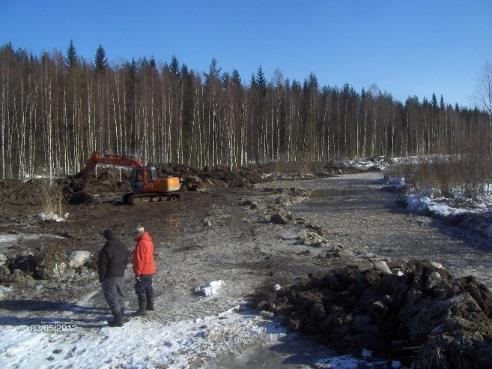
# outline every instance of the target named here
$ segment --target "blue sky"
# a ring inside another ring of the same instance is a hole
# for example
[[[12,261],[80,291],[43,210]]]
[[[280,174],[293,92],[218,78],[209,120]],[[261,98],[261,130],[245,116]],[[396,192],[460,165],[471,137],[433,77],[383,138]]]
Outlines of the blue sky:
[[[302,80],[312,71],[316,74],[320,83],[340,86],[347,82],[357,89],[375,84],[402,100],[411,95],[426,96],[443,94],[447,102],[474,106],[473,96],[480,71],[487,60],[492,61],[492,0],[336,0],[251,0],[247,1],[231,0],[182,0],[168,1],[86,0],[82,1],[58,0],[0,0],[0,43],[11,41],[14,45],[38,53],[44,50],[65,49],[72,38],[80,55],[92,59],[98,44],[103,45],[111,62],[120,63],[133,57],[153,56],[159,61],[167,61],[174,54],[194,70],[206,71],[212,58],[216,58],[225,72],[237,68],[245,81],[261,65],[269,78],[277,67],[286,78]]]

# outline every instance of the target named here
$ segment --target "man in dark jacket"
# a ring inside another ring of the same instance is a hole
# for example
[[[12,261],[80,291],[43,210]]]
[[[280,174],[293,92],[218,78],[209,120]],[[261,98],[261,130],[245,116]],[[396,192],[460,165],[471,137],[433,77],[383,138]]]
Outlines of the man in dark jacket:
[[[113,315],[114,319],[108,322],[109,326],[114,327],[120,327],[123,325],[124,305],[125,292],[124,289],[124,272],[128,262],[128,249],[116,236],[114,232],[110,229],[105,229],[102,234],[107,241],[99,253],[98,266],[99,281],[101,282],[102,290],[105,298]]]

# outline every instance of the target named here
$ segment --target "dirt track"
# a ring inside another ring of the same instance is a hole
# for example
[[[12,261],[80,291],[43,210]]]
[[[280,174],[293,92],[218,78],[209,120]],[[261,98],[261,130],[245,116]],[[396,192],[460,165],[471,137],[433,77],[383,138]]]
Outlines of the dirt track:
[[[27,228],[30,232],[62,234],[68,237],[69,248],[80,248],[96,251],[103,243],[97,231],[112,225],[130,246],[131,241],[127,236],[136,223],[143,223],[153,235],[158,253],[158,274],[155,279],[157,310],[147,318],[164,324],[217,314],[238,304],[258,288],[276,283],[283,285],[306,276],[308,272],[343,266],[348,263],[365,264],[364,257],[374,254],[397,258],[423,257],[442,262],[457,274],[474,274],[490,286],[492,279],[489,271],[492,263],[488,250],[489,244],[481,237],[440,223],[429,218],[406,214],[394,204],[396,194],[381,191],[382,173],[363,173],[324,179],[293,181],[281,181],[257,185],[257,190],[229,190],[217,193],[187,193],[182,201],[132,207],[111,204],[109,196],[107,202],[93,206],[69,207],[71,221],[65,223],[33,225]],[[108,315],[95,277],[92,282],[79,285],[75,282],[40,282],[26,289],[13,291],[0,302],[0,326],[42,324],[52,321],[73,323],[87,330],[99,329]],[[323,258],[324,249],[301,245],[295,240],[283,240],[279,237],[288,230],[299,231],[305,227],[302,223],[289,225],[275,225],[265,221],[260,209],[274,202],[279,195],[263,189],[275,187],[290,188],[294,186],[312,191],[310,199],[289,207],[295,218],[303,218],[310,223],[323,226],[327,231],[326,237],[333,246],[342,245],[344,249],[340,257]],[[294,360],[291,367],[282,359],[296,353],[270,350],[270,356],[252,346],[246,352],[239,363],[235,357],[226,356],[214,363],[216,368],[242,367],[240,363],[261,361],[267,369],[285,362],[285,368],[295,367],[299,363]],[[208,300],[197,296],[190,292],[198,285],[217,279],[224,279],[225,285],[219,296]],[[128,269],[127,286],[131,310],[136,307],[132,289],[133,279]],[[238,205],[244,198],[258,202],[259,211]],[[26,232],[25,226],[20,225],[2,227]],[[363,254],[364,259],[354,258],[352,254]],[[210,220],[210,226],[204,224],[204,218]]]

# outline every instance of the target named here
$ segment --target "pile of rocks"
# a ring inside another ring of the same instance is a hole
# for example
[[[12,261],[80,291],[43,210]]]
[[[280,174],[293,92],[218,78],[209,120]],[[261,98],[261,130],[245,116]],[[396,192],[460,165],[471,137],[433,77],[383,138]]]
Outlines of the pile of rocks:
[[[381,354],[400,358],[417,369],[485,368],[491,366],[492,352],[492,293],[472,277],[454,278],[438,264],[425,261],[411,261],[398,264],[398,274],[395,269],[384,272],[378,268],[361,270],[356,267],[349,267],[319,275],[311,275],[308,282],[272,292],[259,305],[260,309],[270,311],[282,318],[290,329],[317,336],[332,347],[354,353],[366,348]]]

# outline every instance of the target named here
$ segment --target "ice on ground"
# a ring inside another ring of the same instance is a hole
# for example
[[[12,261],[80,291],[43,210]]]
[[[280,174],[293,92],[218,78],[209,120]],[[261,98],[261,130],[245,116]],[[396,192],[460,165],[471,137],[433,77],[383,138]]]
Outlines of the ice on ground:
[[[217,295],[220,289],[224,286],[224,282],[221,280],[217,280],[215,281],[211,281],[208,285],[200,286],[195,289],[195,293],[202,295],[206,297],[209,297]]]
[[[60,222],[65,221],[68,216],[68,213],[67,213],[63,216],[50,212],[46,213],[45,212],[41,212],[41,213],[35,215],[34,217],[36,220],[43,221],[51,221]]]
[[[14,234],[0,234],[0,248],[11,245],[17,243],[21,241],[29,241],[36,240],[44,238],[63,239],[64,237],[56,235],[50,234],[33,234],[19,233]]]
[[[373,369],[385,367],[389,366],[384,362],[377,362],[373,363],[365,360],[361,360],[351,356],[343,355],[345,356],[337,356],[320,360],[312,366],[317,369],[353,369],[364,368]]]

